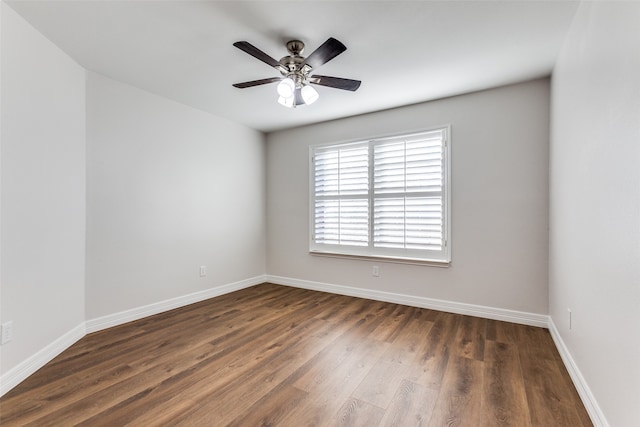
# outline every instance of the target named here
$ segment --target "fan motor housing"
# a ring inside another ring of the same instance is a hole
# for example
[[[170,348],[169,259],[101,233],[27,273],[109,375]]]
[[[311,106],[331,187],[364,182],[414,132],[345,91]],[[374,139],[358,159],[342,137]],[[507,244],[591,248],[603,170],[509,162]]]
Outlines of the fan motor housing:
[[[304,60],[305,58],[301,56],[305,46],[303,42],[299,40],[290,40],[286,45],[290,55],[281,58],[279,62],[283,65],[283,67],[289,71],[288,75],[293,72],[297,72],[302,71]]]
[[[281,58],[279,62],[288,70],[291,71],[295,71],[301,69],[304,62],[304,58],[300,56],[286,56],[282,58]]]

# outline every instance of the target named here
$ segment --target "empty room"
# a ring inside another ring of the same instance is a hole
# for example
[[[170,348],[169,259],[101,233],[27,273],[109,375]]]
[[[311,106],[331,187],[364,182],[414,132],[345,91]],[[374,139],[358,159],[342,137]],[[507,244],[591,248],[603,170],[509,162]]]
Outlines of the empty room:
[[[640,1],[380,1],[0,0],[0,425],[5,426],[571,426],[638,427],[640,416]]]

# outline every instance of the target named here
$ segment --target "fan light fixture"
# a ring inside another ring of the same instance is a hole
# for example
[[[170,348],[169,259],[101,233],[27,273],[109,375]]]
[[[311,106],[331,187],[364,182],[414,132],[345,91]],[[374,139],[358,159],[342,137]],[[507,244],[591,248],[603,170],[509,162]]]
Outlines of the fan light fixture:
[[[277,87],[277,91],[279,95],[278,102],[282,105],[289,108],[293,108],[300,104],[304,104],[309,105],[315,102],[319,97],[318,92],[312,87],[305,83],[305,76],[297,75],[294,73],[291,77],[287,77],[281,80]]]
[[[297,86],[291,78],[285,78],[278,84],[277,89],[278,95],[279,93],[278,103],[289,108],[294,108],[298,105],[309,105],[318,100],[319,96],[318,92],[311,86],[303,83],[300,88],[295,88]]]

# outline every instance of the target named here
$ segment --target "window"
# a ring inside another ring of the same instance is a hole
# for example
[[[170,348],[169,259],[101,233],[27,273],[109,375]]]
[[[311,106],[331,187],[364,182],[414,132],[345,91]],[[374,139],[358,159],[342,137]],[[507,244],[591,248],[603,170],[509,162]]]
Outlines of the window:
[[[380,139],[335,145],[311,147],[311,204],[310,208],[311,224],[310,252],[321,254],[390,258],[408,261],[446,263],[450,261],[450,217],[448,180],[449,172],[449,127],[423,132]]]

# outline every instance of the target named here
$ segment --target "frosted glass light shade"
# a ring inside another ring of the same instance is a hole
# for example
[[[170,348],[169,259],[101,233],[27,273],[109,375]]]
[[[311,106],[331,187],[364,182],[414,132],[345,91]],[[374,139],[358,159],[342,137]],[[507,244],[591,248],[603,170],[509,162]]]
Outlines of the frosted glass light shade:
[[[295,97],[294,96],[286,97],[280,96],[278,99],[278,103],[279,103],[284,106],[289,108],[293,108],[294,106],[294,101]]]
[[[318,93],[312,86],[307,85],[301,88],[301,95],[305,103],[305,104],[309,105],[313,103],[319,98],[319,94]]]
[[[295,89],[295,83],[292,79],[288,78],[285,78],[278,84],[277,89],[278,94],[282,97],[286,98],[293,97]]]

